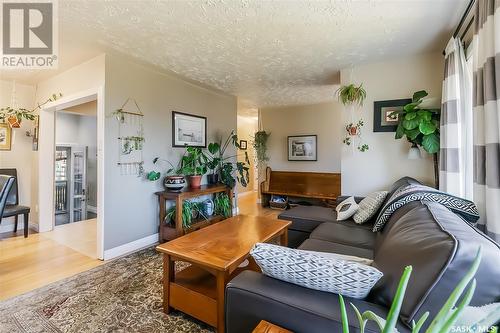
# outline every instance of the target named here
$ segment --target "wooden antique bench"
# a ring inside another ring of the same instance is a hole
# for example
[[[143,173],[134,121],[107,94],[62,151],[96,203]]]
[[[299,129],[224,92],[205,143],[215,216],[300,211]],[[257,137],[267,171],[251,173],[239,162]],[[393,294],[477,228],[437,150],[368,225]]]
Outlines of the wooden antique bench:
[[[267,207],[271,195],[279,195],[292,197],[318,199],[322,200],[326,202],[334,200],[340,195],[341,189],[341,173],[335,173],[300,172],[278,171],[273,171],[269,166],[266,170],[266,180],[260,184],[260,188],[262,196],[262,204]]]

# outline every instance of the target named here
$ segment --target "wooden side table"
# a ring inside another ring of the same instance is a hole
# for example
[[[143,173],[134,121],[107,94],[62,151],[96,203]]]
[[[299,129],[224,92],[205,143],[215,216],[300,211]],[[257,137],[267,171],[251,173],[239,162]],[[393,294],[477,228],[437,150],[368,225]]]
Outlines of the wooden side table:
[[[252,332],[253,333],[293,333],[293,332],[263,320],[261,320],[258,325]]]
[[[202,185],[201,188],[195,189],[186,187],[180,191],[162,191],[154,193],[158,197],[159,209],[159,243],[171,240],[183,235],[188,232],[194,231],[225,219],[220,215],[213,215],[208,220],[204,219],[200,219],[193,221],[192,226],[188,231],[184,230],[182,223],[177,221],[182,221],[182,208],[183,202],[187,199],[218,193],[226,193],[230,199],[230,208],[232,212],[232,200],[233,194],[230,188],[223,184],[217,184],[213,185]],[[175,228],[166,225],[164,222],[166,214],[166,208],[165,201],[170,200],[175,201],[176,208]]]

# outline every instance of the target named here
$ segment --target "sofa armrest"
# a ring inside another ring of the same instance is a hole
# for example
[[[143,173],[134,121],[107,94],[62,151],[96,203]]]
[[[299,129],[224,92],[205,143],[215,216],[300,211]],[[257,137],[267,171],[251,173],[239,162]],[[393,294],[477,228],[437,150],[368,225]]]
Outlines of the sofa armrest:
[[[297,333],[315,333],[338,332],[342,331],[340,307],[338,295],[330,293],[313,290],[275,279],[253,271],[244,271],[236,277],[227,285],[225,309],[226,333],[250,333],[262,319]],[[346,297],[345,302],[348,312],[349,321],[352,332],[359,332],[359,325],[355,314],[349,304],[350,301],[357,306],[361,311],[370,310],[385,317],[388,311],[384,308],[364,301],[352,299]],[[372,323],[368,323],[365,332],[370,333],[378,332],[377,327]],[[409,332],[403,329],[399,332]]]
[[[337,205],[344,201],[345,200],[351,196],[347,196],[345,195],[343,196],[338,196],[336,199],[336,203]],[[357,203],[361,202],[365,197],[355,196],[354,197],[354,198],[356,202]]]

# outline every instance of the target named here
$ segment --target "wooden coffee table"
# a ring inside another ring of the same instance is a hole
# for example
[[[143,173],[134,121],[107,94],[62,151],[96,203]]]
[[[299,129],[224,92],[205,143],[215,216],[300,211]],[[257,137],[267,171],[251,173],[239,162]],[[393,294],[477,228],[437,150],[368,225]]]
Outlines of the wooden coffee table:
[[[252,259],[246,267],[239,267],[249,256],[249,252],[255,243],[269,241],[280,236],[280,243],[286,246],[288,241],[287,230],[291,222],[287,221],[261,217],[239,215],[160,245],[156,249],[163,254],[163,304],[164,312],[168,313],[175,309],[186,313],[216,328],[218,332],[224,332],[224,297],[226,284],[235,276],[245,269],[259,269]],[[174,271],[175,261],[183,261],[192,264],[187,268],[178,272]]]

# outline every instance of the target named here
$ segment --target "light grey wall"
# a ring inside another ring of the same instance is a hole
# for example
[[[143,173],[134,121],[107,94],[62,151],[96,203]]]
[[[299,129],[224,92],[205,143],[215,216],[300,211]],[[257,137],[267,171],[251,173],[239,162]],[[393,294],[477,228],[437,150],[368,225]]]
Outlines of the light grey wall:
[[[273,170],[288,171],[329,172],[340,172],[341,154],[341,140],[340,136],[341,128],[341,106],[336,102],[299,106],[267,108],[261,108],[260,112],[264,129],[271,134],[268,140],[268,155],[270,159],[268,164]],[[318,145],[317,150],[318,161],[288,161],[287,142],[287,137],[296,135],[317,135],[317,141]]]
[[[430,103],[440,108],[442,82],[444,63],[441,53],[434,53],[402,58],[381,63],[369,64],[341,71],[341,84],[362,83],[367,92],[367,97],[362,108],[355,111],[355,118],[363,117],[365,125],[362,129],[363,141],[369,145],[369,150],[363,153],[344,148],[342,152],[342,194],[349,195],[365,195],[373,191],[386,189],[396,180],[403,176],[411,176],[429,184],[433,183],[433,169],[432,158],[422,151],[423,159],[417,160],[408,160],[407,155],[410,145],[405,139],[395,140],[393,132],[373,132],[373,106],[374,101],[410,98],[415,91],[422,90],[427,90],[432,99]],[[342,110],[344,124],[352,121],[350,111]]]
[[[121,107],[127,98],[134,98],[144,114],[144,132],[145,142],[143,152],[146,172],[153,168],[152,160],[156,155],[177,161],[183,149],[172,147],[171,116],[172,110],[204,116],[208,117],[208,141],[215,140],[218,135],[228,135],[237,126],[236,97],[217,93],[176,78],[156,72],[117,56],[106,55],[105,107],[108,114]],[[117,137],[118,133],[118,125],[115,117],[107,117],[105,122],[105,198],[104,209],[105,229],[104,250],[109,249],[158,233],[158,203],[154,192],[162,189],[161,182],[152,182],[133,176],[121,175],[117,165],[119,149]]]

